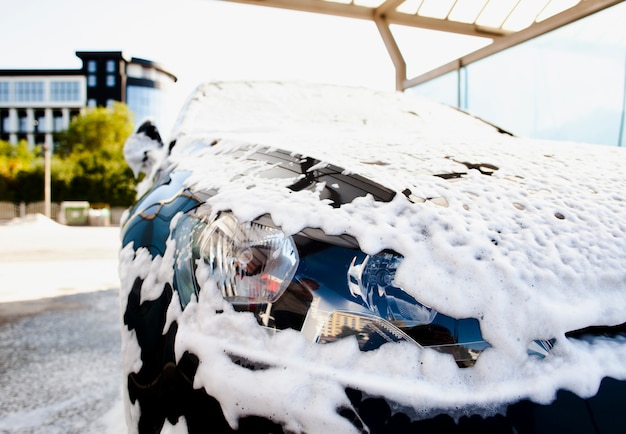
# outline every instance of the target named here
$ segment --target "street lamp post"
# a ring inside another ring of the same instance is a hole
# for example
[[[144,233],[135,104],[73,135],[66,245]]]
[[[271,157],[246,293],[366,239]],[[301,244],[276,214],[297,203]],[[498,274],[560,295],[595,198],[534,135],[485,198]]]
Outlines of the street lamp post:
[[[46,217],[51,218],[51,148],[49,143],[47,139],[43,144],[44,162],[44,212]]]

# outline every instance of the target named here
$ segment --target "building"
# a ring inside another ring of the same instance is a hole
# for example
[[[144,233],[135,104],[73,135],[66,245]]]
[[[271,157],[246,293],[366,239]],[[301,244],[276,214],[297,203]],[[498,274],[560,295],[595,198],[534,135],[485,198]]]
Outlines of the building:
[[[82,68],[77,70],[63,69],[22,69],[0,70],[0,139],[14,143],[24,139],[31,144],[54,143],[54,134],[68,128],[71,119],[86,107],[108,106],[113,101],[125,102],[134,114],[137,122],[149,115],[158,119],[164,104],[164,89],[177,80],[176,76],[158,64],[148,60],[130,57],[119,51],[96,52],[82,51],[75,54],[82,60]]]

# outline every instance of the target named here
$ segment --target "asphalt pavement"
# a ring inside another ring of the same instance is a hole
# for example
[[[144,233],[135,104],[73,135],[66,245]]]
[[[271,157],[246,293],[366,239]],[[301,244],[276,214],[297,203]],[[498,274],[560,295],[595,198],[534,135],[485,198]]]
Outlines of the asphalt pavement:
[[[118,307],[118,289],[112,289],[32,301],[24,301],[0,304],[0,391],[0,433],[41,433],[51,434],[123,432],[123,412],[120,407],[122,385]]]
[[[126,432],[122,402],[122,375],[120,339],[119,282],[117,275],[117,256],[119,245],[119,228],[105,227],[65,227],[39,216],[21,221],[0,224],[0,434],[46,433],[121,434]]]

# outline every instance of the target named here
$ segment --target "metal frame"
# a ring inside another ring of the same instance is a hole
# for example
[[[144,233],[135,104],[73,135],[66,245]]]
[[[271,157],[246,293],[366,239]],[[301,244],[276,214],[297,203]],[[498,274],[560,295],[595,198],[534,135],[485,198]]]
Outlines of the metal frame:
[[[408,14],[396,10],[405,0],[382,0],[378,7],[365,6],[354,3],[338,3],[334,1],[318,0],[223,0],[232,2],[294,10],[373,21],[376,25],[395,68],[396,89],[402,91],[463,67],[469,64],[558,28],[617,4],[624,0],[582,0],[577,4],[541,22],[536,21],[529,26],[519,31],[506,31],[502,26],[490,28],[482,27],[476,24],[464,23],[453,21],[447,18],[442,19],[425,17],[417,14]],[[416,77],[408,79],[406,62],[398,45],[390,29],[390,25],[401,25],[466,35],[490,38],[493,43],[482,48]],[[518,0],[511,12],[520,4],[526,0]]]

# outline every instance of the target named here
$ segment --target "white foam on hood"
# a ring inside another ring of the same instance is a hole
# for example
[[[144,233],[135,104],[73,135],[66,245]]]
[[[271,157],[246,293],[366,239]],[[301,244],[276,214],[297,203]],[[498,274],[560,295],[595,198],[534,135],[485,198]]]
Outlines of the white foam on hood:
[[[213,83],[199,87],[175,128],[176,145],[165,165],[192,171],[187,185],[218,192],[207,201],[214,211],[229,210],[244,221],[266,213],[289,234],[308,227],[322,228],[327,234],[351,234],[367,254],[391,249],[405,256],[396,276],[396,283],[423,303],[453,318],[478,318],[484,338],[491,344],[473,368],[459,369],[448,356],[406,344],[386,345],[374,352],[362,353],[350,338],[332,345],[311,345],[299,333],[286,331],[271,337],[255,326],[253,317],[230,310],[208,280],[199,301],[180,313],[176,354],[190,350],[202,359],[195,381],[219,399],[232,423],[245,414],[260,414],[287,422],[294,431],[314,432],[347,431],[346,421],[334,412],[345,401],[343,388],[348,385],[387,396],[425,416],[433,410],[481,406],[479,413],[497,412],[501,404],[525,397],[548,403],[560,387],[588,396],[593,394],[604,376],[626,379],[626,346],[620,340],[568,341],[563,333],[592,325],[615,325],[626,321],[626,164],[624,149],[527,140],[498,133],[494,128],[447,108],[410,95],[356,89],[271,83]],[[284,187],[293,181],[259,177],[267,164],[232,155],[244,146],[278,148],[318,159],[373,180],[398,193],[388,204],[367,196],[335,209],[311,191],[294,192]],[[558,338],[554,351],[544,360],[527,356],[527,347],[532,340]],[[277,368],[254,372],[233,364],[223,351],[259,360]],[[459,180],[445,180],[435,174],[465,172]],[[469,163],[487,165],[491,176],[467,167]],[[417,200],[411,201],[401,192],[407,188]],[[125,267],[133,268],[133,262],[127,254]],[[255,393],[240,394],[254,384]],[[216,304],[225,312],[216,316]],[[242,168],[251,174],[241,178]],[[319,429],[320,419],[329,425]]]

